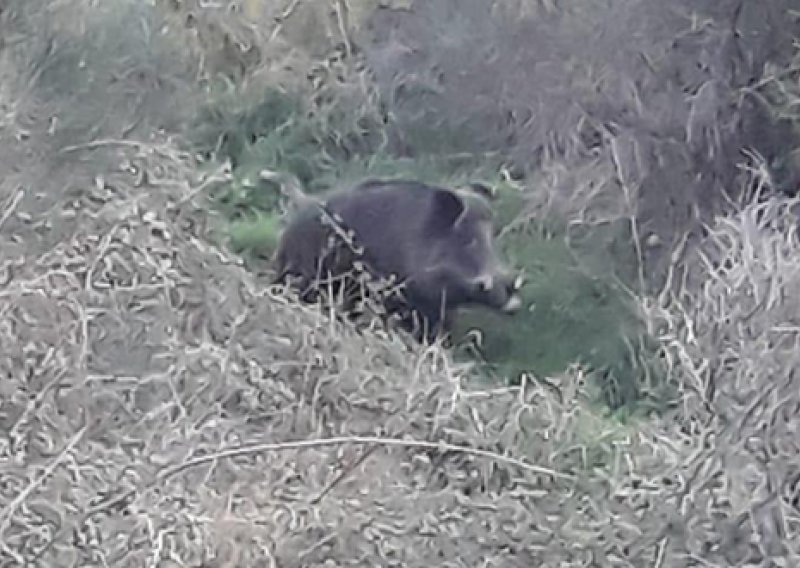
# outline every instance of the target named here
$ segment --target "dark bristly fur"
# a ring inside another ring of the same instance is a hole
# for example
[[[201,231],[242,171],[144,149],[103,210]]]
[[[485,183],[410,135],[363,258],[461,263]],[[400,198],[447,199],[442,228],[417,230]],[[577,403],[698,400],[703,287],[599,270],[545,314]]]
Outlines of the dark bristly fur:
[[[303,209],[292,221],[283,234],[276,255],[277,282],[292,279],[305,301],[314,300],[328,275],[340,279],[355,267],[362,267],[367,274],[380,279],[395,278],[403,287],[402,302],[395,296],[383,301],[388,312],[402,314],[402,320],[421,339],[430,340],[448,329],[452,311],[464,304],[482,304],[498,310],[513,311],[519,306],[518,282],[499,262],[493,243],[491,209],[487,201],[488,191],[481,185],[457,191],[406,180],[369,180],[351,190],[332,194],[318,204]],[[356,300],[351,298],[346,304],[352,308]]]

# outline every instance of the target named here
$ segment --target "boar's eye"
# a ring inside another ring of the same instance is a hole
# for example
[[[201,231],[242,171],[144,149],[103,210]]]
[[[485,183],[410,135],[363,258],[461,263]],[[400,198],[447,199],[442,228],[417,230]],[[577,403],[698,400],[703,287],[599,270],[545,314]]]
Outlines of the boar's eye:
[[[483,292],[487,292],[491,291],[492,286],[492,282],[491,279],[486,278],[488,279],[479,279],[478,284],[479,290]]]

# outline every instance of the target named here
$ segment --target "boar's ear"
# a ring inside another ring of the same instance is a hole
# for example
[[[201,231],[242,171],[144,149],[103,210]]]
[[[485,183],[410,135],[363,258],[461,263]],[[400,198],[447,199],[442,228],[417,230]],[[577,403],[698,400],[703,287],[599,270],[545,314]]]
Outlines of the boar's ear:
[[[433,196],[433,208],[432,217],[439,226],[443,226],[448,228],[454,226],[465,212],[466,205],[459,196],[451,191],[436,189]]]

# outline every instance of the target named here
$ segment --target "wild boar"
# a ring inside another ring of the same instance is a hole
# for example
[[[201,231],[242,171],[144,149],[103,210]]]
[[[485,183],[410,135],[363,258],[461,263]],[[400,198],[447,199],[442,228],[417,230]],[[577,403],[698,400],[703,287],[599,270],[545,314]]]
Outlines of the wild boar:
[[[462,190],[453,190],[407,180],[368,180],[351,190],[334,193],[298,213],[282,234],[275,256],[276,282],[292,281],[307,302],[316,298],[324,278],[333,278],[339,291],[346,275],[356,267],[373,278],[390,279],[401,285],[401,295],[388,295],[383,302],[388,312],[399,315],[403,324],[420,340],[430,341],[449,330],[452,314],[460,305],[479,304],[511,314],[522,305],[518,291],[522,281],[502,266],[493,241],[492,213],[485,186],[475,183]],[[347,303],[351,308],[356,300],[351,295]]]

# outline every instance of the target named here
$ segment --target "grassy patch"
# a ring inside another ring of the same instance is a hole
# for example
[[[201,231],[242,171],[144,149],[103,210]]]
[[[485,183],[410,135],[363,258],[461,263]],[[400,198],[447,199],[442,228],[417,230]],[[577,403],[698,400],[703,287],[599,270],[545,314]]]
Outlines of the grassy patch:
[[[279,217],[274,214],[255,215],[252,219],[243,219],[231,223],[229,233],[231,244],[235,251],[239,252],[251,250],[270,252],[275,249],[279,240],[281,227]]]
[[[527,196],[498,182],[499,158],[493,155],[477,155],[457,151],[460,132],[411,133],[427,151],[412,157],[393,156],[379,138],[377,125],[359,131],[359,116],[338,112],[327,115],[301,98],[270,88],[258,97],[224,89],[212,97],[200,117],[194,134],[198,149],[232,161],[233,181],[217,202],[231,221],[230,235],[233,246],[242,253],[273,251],[280,234],[279,189],[273,182],[261,180],[258,174],[262,168],[294,174],[310,193],[351,186],[368,177],[404,177],[455,187],[471,181],[487,181],[501,188],[495,204],[499,227],[503,228],[499,241],[509,262],[527,273],[528,283],[523,292],[526,309],[511,317],[476,308],[465,311],[457,322],[456,340],[474,326],[484,330],[481,352],[492,374],[514,382],[523,371],[539,376],[555,376],[577,361],[587,367],[597,378],[598,396],[615,408],[638,397],[642,361],[650,356],[642,346],[642,329],[630,291],[625,290],[633,284],[637,266],[624,220],[594,229],[570,226],[553,215],[519,224],[518,217]]]
[[[215,204],[231,222],[237,224],[231,229],[238,247],[269,246],[274,237],[274,219],[265,223],[263,215],[276,215],[281,197],[279,188],[274,182],[260,179],[259,172],[264,169],[290,174],[297,178],[307,192],[314,193],[354,185],[367,177],[404,177],[440,184],[460,184],[490,175],[497,165],[497,158],[447,151],[455,146],[462,133],[437,131],[417,134],[421,137],[435,138],[441,153],[425,152],[417,157],[397,157],[387,150],[381,126],[368,111],[352,110],[332,103],[321,109],[305,97],[275,88],[245,91],[229,83],[220,82],[215,85],[187,136],[194,151],[231,163],[233,174],[231,183],[217,195]]]
[[[514,267],[524,270],[528,281],[522,291],[525,307],[517,314],[510,316],[478,308],[465,309],[457,320],[455,334],[456,341],[463,340],[471,329],[480,328],[482,340],[479,350],[489,372],[512,382],[517,382],[522,372],[541,377],[555,376],[574,363],[582,363],[593,378],[596,394],[614,409],[640,398],[643,384],[652,383],[654,349],[645,334],[631,291],[635,277],[636,260],[632,248],[624,245],[631,242],[624,221],[589,230],[572,231],[567,239],[566,227],[560,220],[551,218],[525,223],[501,235],[501,246]],[[503,192],[499,199],[499,226],[506,226],[511,212],[519,209],[521,197]]]

